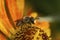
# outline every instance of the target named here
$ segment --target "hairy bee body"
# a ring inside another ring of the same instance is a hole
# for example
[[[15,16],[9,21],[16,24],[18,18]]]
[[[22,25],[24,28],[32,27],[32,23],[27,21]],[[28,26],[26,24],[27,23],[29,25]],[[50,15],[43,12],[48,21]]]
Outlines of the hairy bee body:
[[[16,26],[20,26],[22,24],[26,23],[30,24],[34,24],[34,18],[32,17],[24,17],[23,19],[15,21],[17,22],[16,25]]]

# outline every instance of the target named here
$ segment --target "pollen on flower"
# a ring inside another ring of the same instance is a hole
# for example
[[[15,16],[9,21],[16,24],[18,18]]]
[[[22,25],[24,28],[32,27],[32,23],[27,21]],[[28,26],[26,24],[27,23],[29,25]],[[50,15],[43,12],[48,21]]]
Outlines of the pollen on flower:
[[[18,28],[17,32],[16,33],[12,39],[13,40],[49,40],[50,36],[49,37],[45,31],[47,30],[44,30],[36,26],[32,25],[34,23],[31,23],[31,24],[26,21],[25,22],[23,21],[23,24],[22,22]],[[21,19],[23,20],[25,19]],[[30,21],[29,20],[29,22],[30,22]],[[21,26],[21,24],[22,24],[22,25]]]

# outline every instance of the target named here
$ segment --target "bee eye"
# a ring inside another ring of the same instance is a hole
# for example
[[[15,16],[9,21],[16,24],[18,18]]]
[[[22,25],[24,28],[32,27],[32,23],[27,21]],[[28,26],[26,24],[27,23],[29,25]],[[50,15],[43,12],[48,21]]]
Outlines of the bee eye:
[[[34,18],[32,16],[30,19],[33,24],[34,24]]]

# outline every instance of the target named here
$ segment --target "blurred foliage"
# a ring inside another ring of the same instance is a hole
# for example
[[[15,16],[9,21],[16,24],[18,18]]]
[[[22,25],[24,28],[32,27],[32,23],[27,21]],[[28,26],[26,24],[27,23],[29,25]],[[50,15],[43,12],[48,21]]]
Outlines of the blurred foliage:
[[[57,14],[60,12],[60,0],[26,0],[26,4],[29,4],[30,2],[30,6],[31,4],[33,8],[38,12],[43,14],[44,15],[50,15],[54,14],[52,15]]]

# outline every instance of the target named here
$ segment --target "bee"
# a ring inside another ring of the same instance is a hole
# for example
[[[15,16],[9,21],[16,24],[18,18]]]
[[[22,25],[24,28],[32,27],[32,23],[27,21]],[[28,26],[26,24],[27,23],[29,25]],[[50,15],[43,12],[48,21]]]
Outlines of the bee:
[[[23,23],[34,24],[35,18],[37,17],[37,13],[36,12],[32,12],[34,13],[29,14],[29,17],[28,15],[23,17],[22,19],[16,20],[16,26],[19,26],[25,24]]]
[[[23,23],[34,24],[34,20],[36,20],[32,17],[27,16],[21,19],[22,20],[17,20],[16,22],[16,26],[19,26],[25,24]]]

